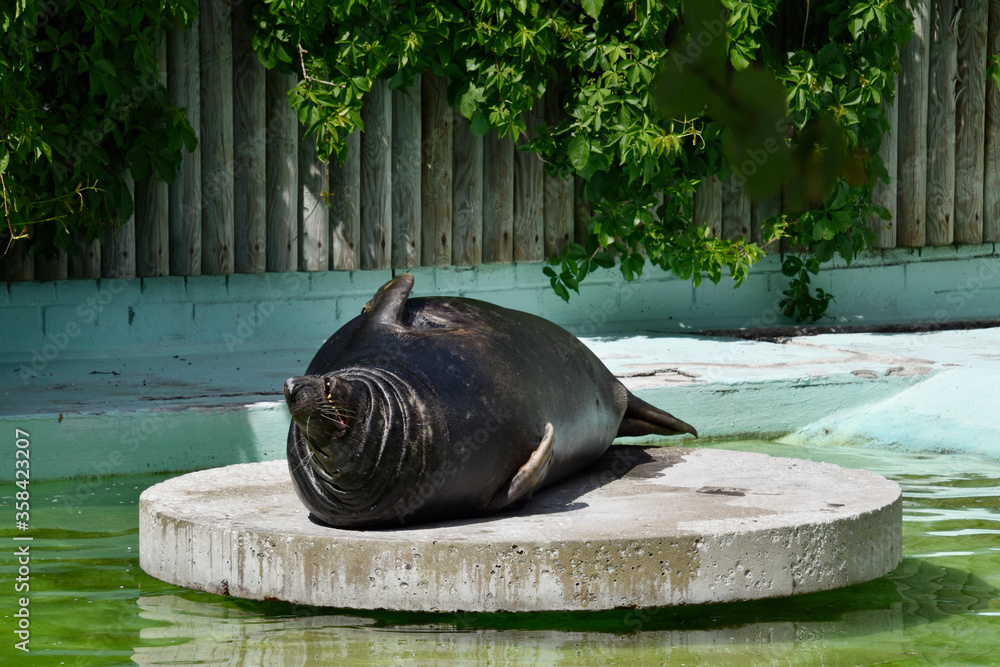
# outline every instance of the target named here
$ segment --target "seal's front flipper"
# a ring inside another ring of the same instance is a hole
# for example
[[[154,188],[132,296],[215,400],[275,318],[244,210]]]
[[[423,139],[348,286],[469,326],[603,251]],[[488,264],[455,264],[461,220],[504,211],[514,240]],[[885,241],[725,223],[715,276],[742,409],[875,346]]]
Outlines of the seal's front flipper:
[[[554,439],[554,429],[551,423],[547,423],[542,440],[537,449],[532,454],[527,462],[520,468],[511,481],[507,493],[507,502],[512,502],[528,494],[542,482],[551,465],[552,459],[552,450]]]
[[[652,434],[667,435],[674,435],[682,433],[689,433],[698,438],[697,432],[694,427],[666,412],[647,403],[628,392],[628,400],[627,407],[616,437],[629,436],[639,436]]]
[[[551,465],[553,457],[552,452],[554,440],[554,428],[551,423],[547,423],[541,442],[525,464],[521,466],[508,485],[497,494],[489,505],[489,510],[498,510],[529,494],[542,483]]]

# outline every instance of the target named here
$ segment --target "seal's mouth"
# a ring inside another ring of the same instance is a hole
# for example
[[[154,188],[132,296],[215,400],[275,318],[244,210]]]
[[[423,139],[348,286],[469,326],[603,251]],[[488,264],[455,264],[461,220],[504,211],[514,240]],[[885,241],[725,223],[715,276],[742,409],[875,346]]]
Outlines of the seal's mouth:
[[[293,420],[298,424],[309,440],[322,442],[325,438],[334,438],[342,436],[347,430],[349,413],[344,407],[347,394],[346,383],[336,378],[321,376],[304,376],[287,379],[282,390]]]
[[[325,407],[328,408],[326,411],[328,419],[333,423],[334,427],[341,431],[346,430],[347,426],[344,415],[341,408],[334,401],[332,394],[332,387],[329,379],[324,379],[324,386],[326,393],[325,398],[327,402]]]

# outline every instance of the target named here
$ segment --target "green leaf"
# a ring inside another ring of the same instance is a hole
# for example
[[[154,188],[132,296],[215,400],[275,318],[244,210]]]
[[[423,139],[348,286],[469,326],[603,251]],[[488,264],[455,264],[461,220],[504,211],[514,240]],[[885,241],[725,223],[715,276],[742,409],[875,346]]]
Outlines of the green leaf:
[[[735,69],[742,71],[749,67],[752,61],[743,53],[737,49],[733,49],[730,54],[731,61]]]
[[[850,190],[846,183],[842,182],[839,186],[833,199],[829,206],[830,209],[842,209],[847,202]]]
[[[470,119],[477,109],[476,95],[474,90],[471,86],[467,85],[459,92],[459,98],[456,100],[458,109],[465,118]]]
[[[490,126],[488,117],[481,111],[476,110],[471,120],[470,129],[473,135],[479,136],[484,135],[491,129]]]
[[[591,149],[590,138],[586,135],[581,134],[576,136],[571,140],[567,149],[570,161],[574,168],[578,171],[583,171],[587,164],[590,158]]]
[[[552,286],[555,293],[564,301],[568,302],[570,297],[568,290],[564,284],[553,279]]]
[[[595,254],[591,262],[599,267],[607,269],[615,267],[615,261],[614,256],[604,250]]]
[[[623,262],[620,266],[620,270],[622,275],[626,282],[632,282],[635,277],[629,264]]]
[[[800,271],[802,267],[802,262],[797,256],[790,255],[785,258],[781,269],[784,276],[791,277]]]
[[[396,90],[402,88],[406,82],[406,74],[404,69],[398,69],[390,78],[388,84],[389,90]]]
[[[570,240],[566,245],[565,251],[569,257],[575,260],[587,259],[587,252],[585,247],[580,244]]]
[[[582,6],[587,15],[594,19],[598,19],[604,4],[604,0],[582,0]]]
[[[816,221],[813,231],[813,237],[817,239],[828,240],[832,240],[836,234],[836,231],[830,218],[822,217]]]
[[[850,238],[846,235],[842,235],[837,238],[838,249],[837,247],[838,253],[845,262],[849,265],[854,257],[854,248]]]
[[[854,39],[857,39],[864,28],[864,23],[861,17],[857,17],[849,20],[849,29]]]
[[[992,81],[1000,89],[1000,55],[994,54],[990,56],[990,63],[987,72],[987,79]]]

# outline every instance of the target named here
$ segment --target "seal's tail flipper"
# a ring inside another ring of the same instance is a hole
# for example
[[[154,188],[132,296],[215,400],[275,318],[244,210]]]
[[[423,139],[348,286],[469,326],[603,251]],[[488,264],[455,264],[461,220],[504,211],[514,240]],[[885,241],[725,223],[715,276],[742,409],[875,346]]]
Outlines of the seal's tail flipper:
[[[627,407],[616,437],[629,436],[640,436],[652,434],[667,435],[674,435],[682,433],[688,433],[698,437],[698,433],[694,427],[668,413],[645,402],[629,392]]]
[[[489,505],[489,510],[498,510],[526,496],[541,485],[552,463],[552,451],[554,439],[554,429],[551,423],[547,423],[541,442],[526,463],[522,465],[506,487],[500,490]]]

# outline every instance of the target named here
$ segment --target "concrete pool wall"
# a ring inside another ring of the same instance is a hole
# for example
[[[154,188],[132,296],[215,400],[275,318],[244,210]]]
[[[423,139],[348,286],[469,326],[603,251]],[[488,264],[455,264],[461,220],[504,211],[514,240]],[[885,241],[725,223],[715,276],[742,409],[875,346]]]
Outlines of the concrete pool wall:
[[[107,474],[190,469],[283,457],[288,418],[279,391],[284,378],[302,372],[320,343],[356,313],[391,272],[271,274],[9,284],[0,289],[0,424],[11,433],[16,427],[32,433],[32,478],[78,477],[95,480]],[[777,343],[691,335],[700,331],[760,328],[788,323],[776,307],[785,284],[778,257],[769,257],[734,291],[729,280],[697,288],[652,268],[637,282],[626,284],[615,271],[592,276],[567,305],[553,294],[538,264],[481,267],[471,270],[417,268],[414,295],[459,294],[541,314],[581,336],[632,390],[694,424],[707,436],[872,438],[888,422],[886,442],[943,449],[944,435],[959,426],[976,451],[994,451],[1000,439],[991,411],[976,406],[998,401],[997,329],[929,334],[832,334]],[[828,324],[863,326],[920,322],[940,325],[968,321],[1000,321],[1000,263],[995,246],[887,251],[823,273],[816,284],[837,295]]]

